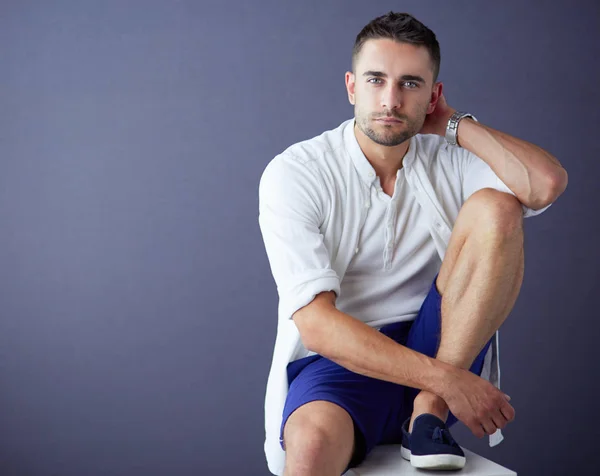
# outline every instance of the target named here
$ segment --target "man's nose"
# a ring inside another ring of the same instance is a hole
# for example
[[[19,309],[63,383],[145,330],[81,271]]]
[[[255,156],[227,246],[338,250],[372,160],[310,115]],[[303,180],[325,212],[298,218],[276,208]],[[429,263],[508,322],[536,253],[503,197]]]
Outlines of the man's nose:
[[[402,93],[400,88],[394,87],[387,88],[382,94],[381,99],[381,106],[385,109],[391,110],[400,108],[402,105]]]

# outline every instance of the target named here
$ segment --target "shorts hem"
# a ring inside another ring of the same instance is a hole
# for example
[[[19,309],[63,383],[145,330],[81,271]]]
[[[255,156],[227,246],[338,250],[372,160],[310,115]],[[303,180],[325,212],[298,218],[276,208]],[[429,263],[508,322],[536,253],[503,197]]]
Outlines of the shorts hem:
[[[282,421],[280,429],[279,443],[283,451],[285,451],[284,432],[285,425],[290,416],[297,410],[307,404],[316,401],[325,401],[336,405],[346,411],[352,420],[355,433],[353,436],[354,440],[354,450],[350,461],[345,471],[362,463],[370,450],[366,445],[365,428],[357,421],[349,407],[342,402],[333,400],[330,396],[316,394],[307,399],[301,401],[303,402],[295,407]],[[360,433],[358,436],[356,433],[357,429]]]

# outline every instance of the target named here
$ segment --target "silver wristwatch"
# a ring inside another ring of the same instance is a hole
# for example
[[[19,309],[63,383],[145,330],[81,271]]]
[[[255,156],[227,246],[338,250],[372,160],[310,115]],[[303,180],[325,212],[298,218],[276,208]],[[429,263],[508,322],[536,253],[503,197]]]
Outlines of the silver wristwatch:
[[[460,120],[466,117],[472,118],[475,122],[479,122],[472,114],[464,112],[457,111],[452,114],[449,120],[447,126],[445,136],[446,141],[451,145],[457,145],[457,131]]]

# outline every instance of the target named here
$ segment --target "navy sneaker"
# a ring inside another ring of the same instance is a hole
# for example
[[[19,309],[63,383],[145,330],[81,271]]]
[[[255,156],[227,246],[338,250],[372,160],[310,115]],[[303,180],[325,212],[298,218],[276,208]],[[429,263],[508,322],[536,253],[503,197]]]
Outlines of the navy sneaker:
[[[431,414],[422,414],[415,419],[412,433],[408,433],[410,418],[406,420],[402,426],[402,437],[401,455],[404,459],[409,460],[414,468],[429,469],[449,470],[462,469],[465,465],[466,459],[463,451],[453,438],[445,423],[437,417]]]

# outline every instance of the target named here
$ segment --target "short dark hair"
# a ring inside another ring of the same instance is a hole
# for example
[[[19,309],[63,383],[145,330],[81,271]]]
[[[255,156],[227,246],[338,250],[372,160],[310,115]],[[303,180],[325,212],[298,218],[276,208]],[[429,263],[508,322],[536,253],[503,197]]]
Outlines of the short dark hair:
[[[429,52],[433,66],[433,82],[437,80],[439,72],[441,58],[440,53],[440,47],[434,32],[427,27],[408,13],[398,13],[392,11],[374,19],[365,26],[357,36],[353,49],[352,58],[352,71],[355,72],[356,60],[365,42],[370,39],[377,39],[388,38],[403,43],[407,43],[420,46],[425,46]]]

